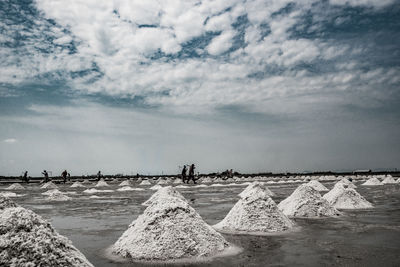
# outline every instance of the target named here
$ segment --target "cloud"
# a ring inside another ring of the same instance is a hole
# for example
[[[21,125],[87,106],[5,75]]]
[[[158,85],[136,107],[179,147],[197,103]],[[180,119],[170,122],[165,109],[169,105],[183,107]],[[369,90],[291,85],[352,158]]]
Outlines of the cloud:
[[[17,142],[17,139],[13,138],[7,138],[9,139],[4,139],[3,142],[5,143],[12,144]]]

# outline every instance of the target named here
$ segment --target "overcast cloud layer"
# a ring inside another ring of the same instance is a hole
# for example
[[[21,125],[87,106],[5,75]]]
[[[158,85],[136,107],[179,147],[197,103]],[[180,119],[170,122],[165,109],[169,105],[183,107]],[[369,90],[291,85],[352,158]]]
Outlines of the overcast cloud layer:
[[[1,1],[0,6],[0,132],[0,174],[18,174],[27,167],[36,173],[45,168],[59,172],[63,167],[79,173],[92,173],[99,169],[110,172],[176,173],[179,165],[196,162],[200,171],[211,171],[232,168],[243,171],[269,171],[337,170],[363,168],[395,168],[400,158],[400,66],[400,4],[394,0],[375,1],[371,0],[290,1],[284,0],[175,1],[85,0],[38,0],[34,1]]]

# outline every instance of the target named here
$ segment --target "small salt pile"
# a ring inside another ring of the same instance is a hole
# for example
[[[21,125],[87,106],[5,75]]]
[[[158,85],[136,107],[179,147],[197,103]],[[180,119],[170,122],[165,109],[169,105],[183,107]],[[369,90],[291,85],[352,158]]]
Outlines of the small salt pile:
[[[22,195],[18,195],[14,192],[0,192],[0,197],[17,197]]]
[[[83,188],[87,187],[78,181],[75,182],[69,187],[74,188]]]
[[[71,241],[65,237],[58,234],[50,224],[32,211],[19,206],[10,200],[0,196],[0,266],[89,266],[94,267],[77,248],[73,246]]]
[[[100,190],[93,188],[89,189],[87,189],[82,192],[85,193],[90,194],[101,193],[110,193],[115,191],[111,190]]]
[[[265,184],[264,182],[260,182],[256,181],[254,182],[249,184],[239,195],[242,199],[249,195],[250,193],[259,188],[260,188],[269,196],[275,196],[275,194],[271,191],[269,189]]]
[[[162,199],[167,199],[172,197],[177,198],[184,201],[187,201],[182,194],[173,187],[171,186],[165,186],[167,187],[162,187],[157,191],[146,201],[141,205],[148,206],[152,204],[157,201],[162,201]]]
[[[173,184],[182,184],[183,183],[181,179],[177,178],[173,181]]]
[[[369,202],[354,189],[347,187],[341,183],[337,183],[332,190],[325,194],[323,197],[325,199],[333,206],[337,209],[364,209],[373,208],[373,205]]]
[[[396,180],[390,175],[389,176],[384,179],[383,179],[382,183],[385,184],[396,184]]]
[[[280,232],[285,231],[293,227],[294,223],[285,215],[279,210],[275,202],[270,198],[271,192],[260,182],[254,182],[243,191],[239,195],[241,198],[229,212],[223,220],[214,226],[215,229],[223,231],[249,233],[261,233]]]
[[[42,185],[41,188],[44,189],[57,189],[58,187],[57,185],[50,181],[51,182],[48,182]]]
[[[139,184],[142,185],[147,185],[145,186],[150,185],[151,185],[150,181],[146,180],[144,180]]]
[[[160,190],[158,189],[162,188],[162,186],[158,184],[155,185],[149,188],[152,190]]]
[[[335,184],[340,184],[340,183],[345,185],[345,187],[352,188],[354,189],[358,187],[352,182],[348,179],[346,178],[344,178],[340,180]]]
[[[91,184],[90,180],[88,179],[84,179],[82,183],[83,184]]]
[[[26,189],[20,184],[18,183],[14,183],[12,184],[8,187],[5,189],[10,190],[22,190]]]
[[[311,187],[305,184],[302,184],[288,197],[279,203],[278,207],[285,215],[295,217],[319,217],[334,216],[341,214],[323,198],[321,196],[318,191]]]
[[[71,200],[71,197],[65,195],[61,192],[54,192],[50,194],[49,194],[47,198],[46,199],[46,200],[51,201],[66,201]]]
[[[98,182],[95,186],[96,187],[108,187],[109,185],[102,179],[99,181]]]
[[[378,178],[374,177],[372,178],[371,178],[362,184],[364,186],[376,186],[383,185],[381,181]]]
[[[128,191],[141,191],[145,189],[137,188],[133,188],[129,186],[125,186],[120,188],[119,188],[116,190],[121,192]]]
[[[313,180],[309,182],[308,181],[307,185],[310,186],[316,190],[320,192],[325,191],[329,191],[328,188],[326,188],[323,184],[316,180]]]
[[[211,183],[214,181],[209,177],[205,177],[207,178],[202,179],[202,183]]]
[[[131,184],[129,180],[126,180],[122,182],[118,185],[121,186],[131,186]]]
[[[167,180],[166,180],[162,178],[160,178],[157,184],[159,185],[163,185],[168,184]]]
[[[164,193],[160,193],[159,197],[155,197],[144,211],[129,227],[111,248],[112,252],[123,257],[135,260],[158,261],[165,261],[183,259],[192,259],[197,260],[223,252],[229,245],[222,235],[215,231],[212,227],[205,223],[197,212],[185,201],[177,197],[171,196],[166,197]]]
[[[59,193],[64,194],[62,192],[57,189],[53,189],[49,190],[43,193],[40,194],[45,195],[47,196],[55,193]]]

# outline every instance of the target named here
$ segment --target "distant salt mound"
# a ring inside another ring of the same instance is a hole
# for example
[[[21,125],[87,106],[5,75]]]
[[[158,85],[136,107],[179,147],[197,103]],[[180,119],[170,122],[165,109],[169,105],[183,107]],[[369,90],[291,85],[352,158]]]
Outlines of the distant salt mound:
[[[49,223],[33,212],[24,208],[20,207],[8,199],[0,197],[0,266],[93,266],[78,249],[73,246],[71,241],[65,237],[57,233]]]
[[[175,188],[180,188],[182,189],[186,188],[190,188],[192,186],[184,185],[177,185],[179,186],[175,186]]]
[[[383,185],[381,181],[378,178],[374,177],[372,178],[371,178],[362,184],[364,186],[376,186]]]
[[[78,181],[75,182],[69,187],[74,188],[83,188],[87,187]]]
[[[57,189],[58,187],[57,185],[50,181],[50,182],[45,183],[40,187],[43,189]]]
[[[400,178],[398,178],[396,182],[399,183],[400,183]]]
[[[100,190],[93,188],[89,189],[87,189],[82,192],[88,194],[103,193],[110,193],[115,191],[111,190]]]
[[[101,179],[102,180],[98,181],[98,183],[94,186],[97,187],[109,187],[109,183],[108,185],[106,181],[105,183],[105,181]]]
[[[8,187],[5,189],[10,190],[22,190],[26,189],[20,184],[18,183],[14,183],[12,184]]]
[[[47,196],[46,200],[51,201],[66,201],[71,200],[71,197],[65,195],[61,192],[60,191],[58,192],[54,192],[48,195],[48,198]]]
[[[202,179],[202,183],[211,183],[214,181],[209,177],[204,177],[206,178]]]
[[[145,186],[150,185],[151,185],[150,181],[146,180],[144,180],[139,184],[142,185],[147,185]]]
[[[214,183],[216,184],[212,184],[209,186],[214,187],[221,187],[226,186],[224,184]]]
[[[149,206],[158,201],[163,201],[166,199],[173,197],[173,198],[177,198],[184,201],[187,201],[182,194],[173,187],[171,186],[165,186],[167,187],[162,187],[156,192],[146,201],[141,205],[148,206]]]
[[[133,188],[129,186],[126,186],[119,188],[116,190],[122,192],[127,191],[142,191],[145,189],[139,188]]]
[[[302,184],[288,197],[279,203],[278,207],[285,215],[295,217],[319,217],[336,216],[341,214],[323,198],[321,196],[318,191],[311,187],[305,184]]]
[[[19,195],[14,192],[0,192],[0,197],[17,197],[22,195]]]
[[[182,184],[183,183],[181,179],[177,178],[173,181],[173,184]]]
[[[364,209],[373,208],[373,205],[369,202],[354,189],[346,187],[342,183],[337,183],[332,190],[325,194],[323,197],[325,199],[333,206],[337,209]]]
[[[83,184],[91,184],[91,181],[88,179],[84,179],[82,183]]]
[[[294,223],[285,215],[279,210],[275,202],[270,197],[270,191],[262,185],[264,184],[259,182],[255,182],[250,185],[239,195],[241,198],[234,206],[222,221],[215,225],[214,228],[220,231],[250,233],[263,233],[280,232],[285,231],[293,227]]]
[[[200,216],[187,202],[175,197],[162,198],[162,201],[157,200],[153,202],[144,210],[143,214],[136,219],[111,248],[112,252],[123,257],[135,260],[154,261],[171,261],[181,259],[192,259],[196,260],[223,252],[229,245],[222,235],[217,232],[210,226],[204,222]]]
[[[348,179],[346,178],[344,178],[340,180],[335,184],[339,184],[341,183],[345,185],[345,187],[350,188],[356,189],[358,187],[355,184]]]
[[[316,180],[313,180],[309,182],[308,181],[307,185],[310,186],[316,190],[320,192],[325,191],[329,191],[328,188],[326,188],[323,184]]]
[[[152,190],[160,190],[158,189],[162,188],[162,186],[158,184],[155,185],[149,188]]]
[[[157,184],[159,185],[163,185],[168,184],[168,181],[164,179],[160,178]]]
[[[248,194],[253,194],[256,192],[263,193],[267,195],[265,196],[275,196],[275,194],[271,191],[269,189],[265,184],[266,183],[255,181],[247,186],[239,195],[242,199],[246,198],[250,195]]]
[[[128,186],[131,186],[131,184],[129,180],[126,180],[122,182],[118,185],[122,187]]]
[[[50,190],[49,190],[45,192],[41,193],[42,195],[49,196],[49,195],[57,193],[58,195],[58,193],[63,194],[62,192],[57,189],[52,189]]]
[[[397,183],[395,179],[391,176],[386,177],[385,179],[383,179],[382,183],[385,184],[395,184]]]

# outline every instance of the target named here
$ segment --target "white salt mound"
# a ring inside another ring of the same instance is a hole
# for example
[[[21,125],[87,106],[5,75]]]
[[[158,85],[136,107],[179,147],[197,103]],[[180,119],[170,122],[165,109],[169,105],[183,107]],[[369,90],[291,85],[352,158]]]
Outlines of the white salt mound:
[[[62,192],[57,189],[53,189],[49,190],[43,193],[40,194],[44,195],[49,196],[49,195],[57,193],[58,194],[63,194]]]
[[[229,245],[222,235],[217,232],[210,226],[204,222],[200,216],[187,202],[175,197],[163,198],[163,201],[156,201],[151,204],[144,210],[143,214],[138,217],[123,234],[112,247],[112,252],[123,257],[135,260],[164,261],[182,259],[200,259],[204,257],[212,256],[225,250]]]
[[[396,182],[396,180],[391,176],[389,176],[385,178],[382,182],[384,184],[395,184]]]
[[[109,185],[103,180],[102,180],[98,181],[98,183],[94,186],[97,187],[108,187]]]
[[[266,185],[262,182],[255,181],[247,186],[239,195],[242,199],[243,199],[249,196],[249,194],[253,194],[256,192],[260,193],[261,192],[266,194],[266,196],[275,196],[275,194],[271,191],[269,189]]]
[[[345,187],[356,189],[358,187],[355,184],[348,179],[346,178],[344,178],[340,180],[335,184],[337,184],[341,183],[345,185]]]
[[[46,183],[45,183],[40,187],[43,189],[54,189],[58,188],[58,186],[52,182],[51,181]]]
[[[205,177],[207,178],[202,179],[202,183],[211,183],[214,181],[209,177]]]
[[[106,193],[115,192],[112,190],[100,190],[93,188],[89,189],[87,189],[82,192],[85,193],[90,194],[101,193]]]
[[[158,189],[162,188],[162,186],[158,184],[155,185],[149,188],[152,190],[160,190]]]
[[[241,198],[229,212],[223,220],[214,226],[217,230],[232,232],[261,233],[281,232],[291,228],[295,225],[290,219],[279,210],[275,202],[270,197],[270,190],[269,192],[264,188],[262,183],[255,182],[250,185],[240,194]]]
[[[325,191],[329,191],[328,188],[326,188],[323,184],[316,180],[313,180],[309,182],[308,181],[307,185],[311,186],[311,187],[320,192]]]
[[[33,212],[17,205],[9,200],[0,197],[0,266],[93,266],[78,249],[75,248],[70,240],[56,232],[49,223]]]
[[[373,205],[369,202],[354,189],[347,187],[347,188],[340,183],[339,183],[334,186],[334,188],[322,197],[327,200],[331,205],[338,209],[364,209],[373,208]]]
[[[116,190],[121,192],[126,191],[137,191],[138,189],[130,187],[131,186],[126,186],[122,187]],[[142,190],[144,189],[140,189],[138,190]]]
[[[15,197],[20,196],[13,192],[0,192],[0,197]]]
[[[69,187],[74,188],[83,188],[87,187],[78,181],[75,182]]]
[[[144,180],[139,184],[142,185],[151,185],[150,181],[146,180]]]
[[[48,201],[66,201],[71,200],[71,197],[67,196],[60,192],[55,192],[50,194],[49,194],[47,198]]]
[[[336,216],[341,214],[323,198],[321,196],[318,191],[311,187],[305,184],[302,184],[288,197],[279,203],[278,207],[285,215],[295,217],[317,217]]]
[[[183,183],[181,179],[177,178],[173,181],[173,184],[179,184]]]
[[[15,183],[11,184],[9,187],[5,188],[8,190],[21,190],[25,189],[21,184],[17,183]]]
[[[141,205],[148,206],[158,201],[163,201],[166,199],[173,197],[173,198],[177,198],[184,201],[187,201],[182,194],[173,187],[171,186],[165,186],[167,187],[162,187],[156,192],[146,201]]]
[[[122,182],[118,185],[121,186],[131,186],[131,184],[129,180],[126,180]]]
[[[372,178],[371,178],[362,184],[364,186],[374,186],[383,185],[381,181],[378,178],[374,177]]]
[[[159,179],[158,183],[156,184],[161,185],[163,185],[168,184],[168,181],[164,179]]]

